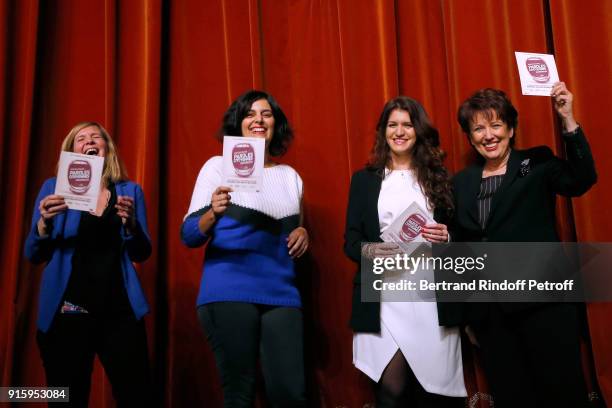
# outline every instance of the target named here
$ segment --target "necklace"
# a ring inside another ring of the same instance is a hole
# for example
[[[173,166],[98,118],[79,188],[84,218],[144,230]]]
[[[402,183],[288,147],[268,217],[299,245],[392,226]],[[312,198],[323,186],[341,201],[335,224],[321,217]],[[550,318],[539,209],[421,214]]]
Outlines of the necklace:
[[[98,214],[98,210],[97,207],[95,211],[89,211],[90,214],[100,217],[108,206],[110,202],[111,194],[110,190],[105,190],[101,193],[104,194],[103,199],[105,201],[104,205],[101,209],[100,214]],[[100,201],[100,199],[98,199],[98,204]]]
[[[407,169],[402,169],[398,170],[393,170],[398,173],[400,177],[405,178],[409,177],[411,173],[410,174],[411,170]]]

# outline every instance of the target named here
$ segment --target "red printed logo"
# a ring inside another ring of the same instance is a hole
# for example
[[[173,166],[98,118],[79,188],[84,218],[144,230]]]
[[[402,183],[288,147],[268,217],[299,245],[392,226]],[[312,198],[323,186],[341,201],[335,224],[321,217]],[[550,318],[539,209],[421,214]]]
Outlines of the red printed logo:
[[[426,218],[420,214],[414,213],[409,216],[404,223],[401,229],[400,234],[400,239],[404,242],[411,242],[421,233],[422,229],[426,224]]]
[[[533,78],[537,82],[541,83],[545,83],[549,81],[550,77],[550,73],[548,67],[546,63],[542,58],[538,57],[531,57],[526,60],[526,66],[529,73]]]
[[[246,177],[250,176],[253,172],[255,167],[255,151],[253,147],[250,143],[240,143],[235,145],[232,151],[232,163],[235,171],[238,176],[242,177]]]
[[[92,170],[89,162],[84,160],[73,160],[68,166],[68,180],[70,191],[76,194],[81,195],[86,193],[90,187]]]

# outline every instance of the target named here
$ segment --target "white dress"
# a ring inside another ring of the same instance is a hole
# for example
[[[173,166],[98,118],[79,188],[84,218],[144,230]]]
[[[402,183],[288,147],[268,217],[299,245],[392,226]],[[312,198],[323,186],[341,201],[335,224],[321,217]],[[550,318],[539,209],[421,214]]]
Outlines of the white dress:
[[[445,328],[438,325],[437,306],[435,302],[412,301],[396,302],[382,301],[380,309],[381,323],[381,334],[363,333],[356,333],[353,338],[353,364],[377,383],[381,379],[382,373],[399,348],[422,387],[428,392],[453,397],[462,397],[467,395],[464,383],[460,337],[458,328]],[[415,201],[424,209],[428,209],[426,199],[412,171],[390,171],[382,182],[378,204],[379,222],[381,234],[405,208]]]

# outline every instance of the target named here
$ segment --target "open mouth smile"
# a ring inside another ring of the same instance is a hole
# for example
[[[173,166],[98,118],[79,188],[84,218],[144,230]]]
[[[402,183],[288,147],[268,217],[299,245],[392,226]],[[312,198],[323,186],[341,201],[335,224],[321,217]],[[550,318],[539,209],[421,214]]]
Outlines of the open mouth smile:
[[[250,131],[255,135],[265,135],[265,134],[267,130],[266,128],[259,126],[255,127],[250,128]]]

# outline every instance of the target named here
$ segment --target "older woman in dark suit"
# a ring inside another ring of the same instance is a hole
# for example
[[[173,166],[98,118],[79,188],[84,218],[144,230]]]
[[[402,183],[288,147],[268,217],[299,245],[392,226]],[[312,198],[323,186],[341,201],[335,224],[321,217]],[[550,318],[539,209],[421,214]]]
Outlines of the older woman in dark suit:
[[[461,105],[458,112],[458,121],[481,160],[456,175],[453,182],[456,207],[454,224],[451,232],[454,241],[529,242],[554,242],[560,240],[555,228],[555,201],[557,195],[575,197],[584,194],[595,183],[597,178],[589,146],[582,130],[573,115],[573,96],[562,82],[554,85],[551,95],[554,107],[561,121],[567,156],[566,160],[556,157],[547,145],[524,150],[514,150],[518,113],[504,93],[494,89],[483,89],[476,92]],[[494,304],[470,304],[465,306],[465,316],[482,351],[484,367],[490,383],[496,407],[582,407],[586,402],[587,393],[581,370],[577,311],[574,304],[544,303],[527,305],[498,303]]]

